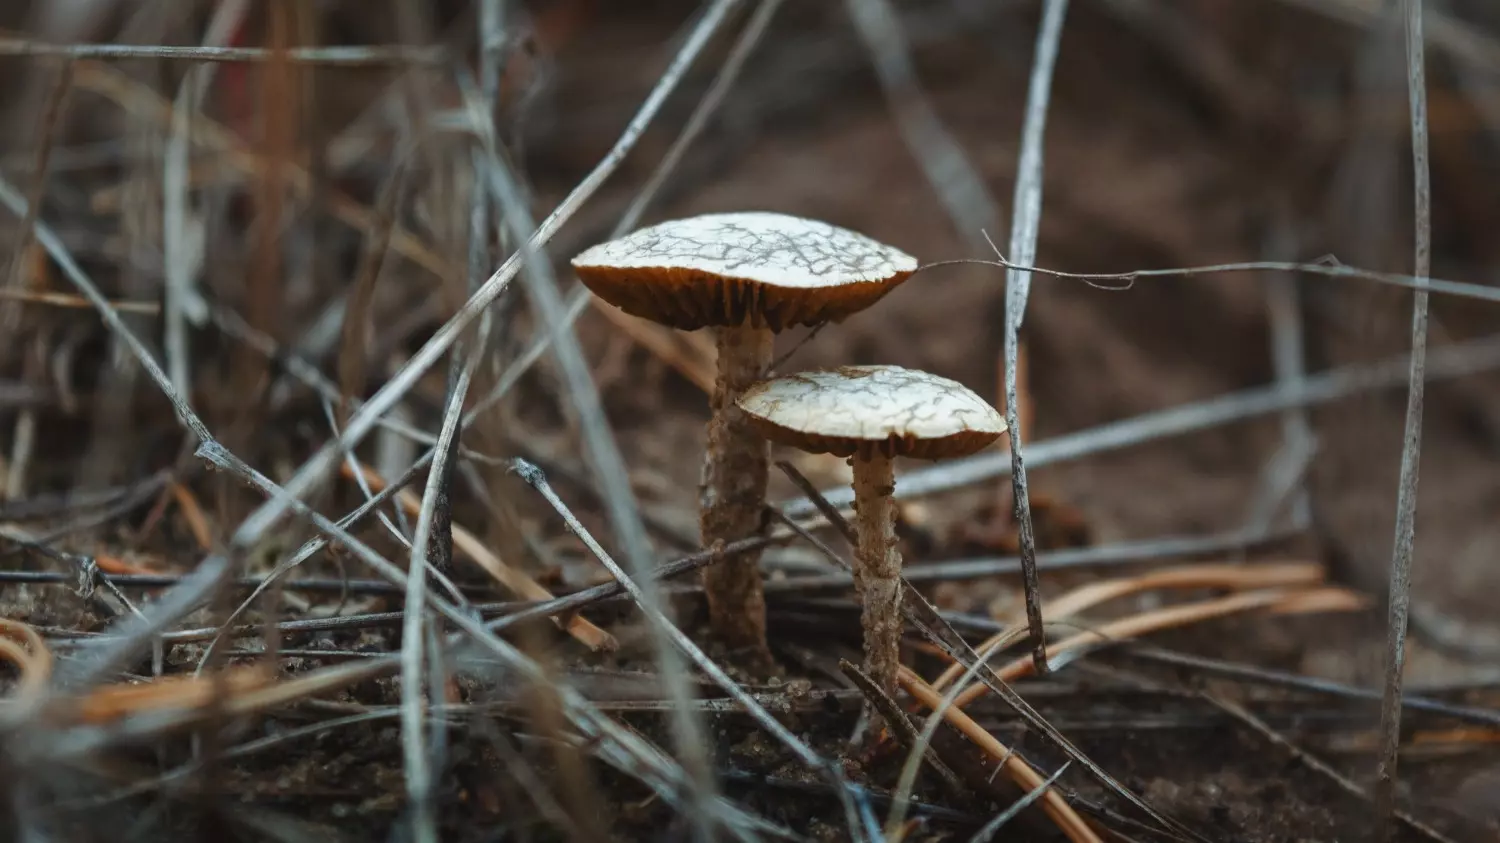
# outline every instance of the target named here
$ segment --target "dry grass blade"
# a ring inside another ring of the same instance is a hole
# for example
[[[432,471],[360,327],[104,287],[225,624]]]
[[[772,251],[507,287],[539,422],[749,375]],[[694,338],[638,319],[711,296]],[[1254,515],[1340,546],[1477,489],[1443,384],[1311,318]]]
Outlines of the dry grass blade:
[[[1044,675],[1048,670],[1045,633],[1036,567],[1036,545],[1023,452],[1023,426],[1020,419],[1017,372],[1021,329],[1029,296],[1031,277],[1027,272],[1008,269],[1006,280],[1006,314],[1004,330],[1004,405],[1009,438],[1014,512],[1018,535],[1027,618],[1035,668]],[[1009,248],[1012,260],[1025,265],[1035,261],[1041,217],[1044,134],[1054,72],[1068,0],[1047,0],[1037,37],[1014,194],[1012,227]]]
[[[229,669],[222,675],[180,675],[168,676],[137,684],[103,686],[76,700],[61,699],[50,709],[47,718],[98,725],[121,720],[134,715],[171,710],[203,709],[215,704],[215,694],[234,696],[264,687],[274,681],[270,671],[263,663]]]
[[[944,706],[942,696],[918,676],[903,666],[898,673],[898,681],[904,689],[923,705],[936,712],[961,731],[982,749],[1002,764],[1005,771],[1023,790],[1030,792],[1044,787],[1046,780],[1023,760],[975,722],[957,706]],[[1074,843],[1102,843],[1102,839],[1074,810],[1060,794],[1048,787],[1041,799],[1042,809]]]
[[[524,257],[523,280],[533,309],[552,339],[552,349],[580,426],[584,448],[601,488],[607,517],[638,587],[631,591],[650,621],[651,640],[667,692],[676,704],[671,725],[678,756],[689,775],[691,797],[697,804],[689,817],[701,834],[710,836],[708,802],[716,797],[702,722],[691,706],[686,669],[672,639],[676,631],[664,610],[665,604],[651,575],[652,551],[629,474],[578,339],[565,321],[564,306],[550,264],[533,251],[536,246],[526,239],[532,219],[511,172],[502,161],[490,135],[481,132],[487,159],[482,176],[512,237],[522,245],[516,255]]]
[[[1267,313],[1272,335],[1272,362],[1277,380],[1282,386],[1294,389],[1306,378],[1304,340],[1305,322],[1297,279],[1285,273],[1278,273],[1269,279],[1267,294]],[[1292,407],[1282,412],[1282,447],[1284,453],[1311,453],[1317,446],[1306,407]],[[1295,258],[1294,235],[1289,221],[1280,213],[1273,225],[1267,248],[1269,258],[1282,260]],[[1298,481],[1285,492],[1291,495],[1290,512],[1292,525],[1304,529],[1311,521],[1311,498],[1298,473]],[[1261,512],[1252,515],[1259,523],[1269,524],[1282,497],[1282,489],[1275,489]]]
[[[408,562],[402,637],[401,674],[402,735],[408,800],[414,836],[423,843],[436,843],[437,835],[433,806],[434,782],[432,769],[435,750],[428,742],[423,696],[426,689],[424,657],[430,656],[432,670],[438,672],[433,685],[435,689],[445,685],[443,654],[438,647],[429,648],[428,610],[424,598],[433,546],[434,519],[440,502],[445,506],[444,525],[451,529],[450,513],[446,511],[448,489],[443,485],[450,477],[446,469],[454,455],[464,400],[480,355],[476,353],[459,372],[451,387],[429,476],[420,504]],[[482,351],[484,342],[482,337],[476,347]]]
[[[335,66],[359,66],[405,64],[437,64],[447,59],[447,51],[437,47],[367,46],[296,48],[285,50],[278,56],[274,50],[241,47],[98,44],[54,44],[11,38],[0,38],[0,56],[29,57],[49,56],[75,59],[155,59],[197,62],[264,62],[275,56],[281,60],[299,63]]]
[[[910,752],[916,753],[933,768],[956,795],[967,795],[968,790],[955,772],[947,766],[932,747],[928,736],[917,733],[911,722],[896,702],[873,680],[855,665],[845,659],[840,659],[839,668],[883,719],[885,726],[893,732],[900,743]],[[901,807],[909,801],[909,789],[903,781],[893,802]],[[887,823],[888,828],[899,821],[894,815]]]
[[[1123,648],[1122,655],[1178,668],[1185,668],[1246,683],[1258,684],[1344,698],[1379,702],[1383,696],[1380,690],[1356,687],[1321,679],[1262,668],[1249,665],[1167,650],[1136,643]],[[1458,705],[1431,698],[1407,694],[1403,696],[1403,707],[1464,721],[1500,728],[1500,710]]]
[[[517,595],[531,601],[553,601],[559,599],[529,575],[508,565],[472,533],[457,524],[452,527],[454,547],[483,569],[500,584]],[[619,645],[614,636],[576,613],[564,618],[554,619],[558,626],[586,646],[595,651],[614,651]],[[399,504],[412,515],[418,515],[421,505],[416,495],[405,488],[395,492]],[[361,465],[361,470],[367,483],[378,493],[387,488],[386,482],[369,467]],[[345,476],[352,476],[352,472],[346,465],[341,468]]]
[[[1309,563],[1261,564],[1251,566],[1228,564],[1202,564],[1163,569],[1132,577],[1119,578],[1087,584],[1058,598],[1047,605],[1047,612],[1055,621],[1075,617],[1078,613],[1108,601],[1155,589],[1221,589],[1240,590],[1278,588],[1318,584],[1324,580],[1324,572],[1321,566]],[[1015,630],[1006,630],[993,636],[976,648],[982,658],[988,658],[1011,641]],[[931,685],[941,692],[959,677],[965,668],[955,663],[947,668]]]
[[[1324,404],[1378,389],[1386,389],[1408,383],[1411,355],[1404,355],[1376,364],[1343,366],[1308,376],[1296,385],[1270,385],[1225,394],[1211,399],[1144,414],[1036,443],[1028,449],[1027,459],[1030,466],[1049,465],[1263,416],[1295,407]],[[1011,469],[1008,453],[1003,452],[953,460],[903,473],[898,479],[895,497],[906,500],[916,499],[1002,476]],[[1424,374],[1428,380],[1451,379],[1500,368],[1500,335],[1489,335],[1436,348],[1427,358]],[[778,505],[790,517],[801,517],[816,509],[809,499],[801,497]],[[846,486],[819,492],[832,504],[847,508],[853,500],[851,490]]]
[[[89,309],[94,306],[90,301],[77,295],[40,291],[0,288],[0,299],[25,303],[75,309]],[[138,301],[124,301],[112,300],[109,304],[119,312],[152,315],[159,313],[161,309],[157,303]]]
[[[1375,782],[1375,807],[1378,839],[1390,840],[1395,831],[1390,819],[1395,810],[1405,646],[1410,607],[1411,578],[1421,447],[1428,326],[1428,292],[1419,288],[1413,297],[1410,368],[1395,529],[1388,592],[1389,610],[1384,692],[1381,717],[1382,744]],[[1414,170],[1415,236],[1414,274],[1421,279],[1431,272],[1431,177],[1428,164],[1428,137],[1422,0],[1402,0],[1405,13],[1407,78],[1411,109],[1411,137]]]
[[[1280,613],[1355,611],[1367,608],[1368,600],[1344,589],[1328,587],[1297,591],[1282,589],[1264,589],[1211,600],[1194,602],[1143,613],[1102,624],[1096,628],[1065,639],[1049,647],[1049,659],[1055,659],[1065,653],[1103,642],[1133,637],[1259,609]],[[997,669],[996,674],[1008,682],[1028,676],[1033,668],[1029,657],[1020,657]],[[986,685],[978,684],[965,689],[955,697],[955,707],[964,707],[988,691]]]
[[[167,487],[172,498],[176,503],[200,551],[207,552],[213,548],[214,543],[211,529],[200,505],[191,490],[180,483],[174,481],[169,483]]]

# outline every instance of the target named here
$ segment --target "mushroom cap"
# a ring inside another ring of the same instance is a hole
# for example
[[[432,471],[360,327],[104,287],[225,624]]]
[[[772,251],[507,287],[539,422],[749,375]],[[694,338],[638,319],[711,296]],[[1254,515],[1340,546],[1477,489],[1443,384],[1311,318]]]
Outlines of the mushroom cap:
[[[740,395],[736,402],[751,424],[765,439],[815,453],[867,457],[874,453],[933,460],[972,454],[986,447],[1007,430],[1004,418],[995,408],[961,383],[925,372],[887,365],[845,367],[786,375],[755,384]]]
[[[659,223],[587,249],[571,261],[580,280],[599,297],[630,314],[689,331],[702,327],[751,325],[778,331],[789,326],[836,322],[871,305],[912,274],[918,266],[915,257],[856,232],[826,223],[779,213],[760,211],[710,214]]]

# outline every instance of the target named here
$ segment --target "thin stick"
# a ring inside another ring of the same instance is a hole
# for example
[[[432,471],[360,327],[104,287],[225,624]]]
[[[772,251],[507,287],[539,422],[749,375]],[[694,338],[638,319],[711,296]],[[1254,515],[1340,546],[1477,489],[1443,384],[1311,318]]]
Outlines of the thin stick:
[[[1279,383],[1294,386],[1306,378],[1303,333],[1304,324],[1298,280],[1288,273],[1276,273],[1269,281],[1267,308],[1271,325],[1273,366]],[[1304,406],[1284,410],[1281,420],[1283,447],[1290,450],[1311,449],[1314,435]],[[1284,212],[1274,219],[1266,248],[1272,259],[1289,259],[1295,256],[1295,232]],[[1306,488],[1299,480],[1291,504],[1292,524],[1304,529],[1310,520],[1310,497]]]
[[[1306,377],[1298,386],[1271,384],[1112,422],[1080,432],[1038,442],[1027,450],[1030,466],[1058,463],[1275,413],[1290,407],[1330,403],[1366,392],[1407,383],[1412,356],[1404,355],[1375,364],[1340,367]],[[1001,452],[950,460],[899,475],[895,497],[908,501],[1002,476],[1012,468],[1007,453]],[[1423,375],[1430,380],[1458,378],[1500,367],[1500,333],[1437,348],[1427,360]],[[777,505],[791,517],[804,517],[817,509],[808,499],[800,497]],[[853,497],[848,484],[821,492],[835,506],[848,507]]]
[[[1132,643],[1118,650],[1121,655],[1176,667],[1196,670],[1244,682],[1283,687],[1318,694],[1378,702],[1382,697],[1382,691],[1346,685],[1314,677],[1302,676],[1258,667],[1167,650],[1139,643]],[[1403,705],[1407,708],[1487,726],[1500,727],[1500,711],[1452,704],[1431,698],[1404,694]]]
[[[948,265],[988,265],[1058,278],[1082,281],[1095,288],[1112,292],[1122,292],[1132,289],[1139,279],[1177,277],[1189,278],[1207,275],[1243,272],[1295,272],[1337,279],[1370,281],[1408,289],[1419,290],[1492,302],[1500,302],[1500,290],[1484,284],[1397,273],[1378,272],[1345,265],[1330,254],[1319,262],[1305,263],[1282,261],[1250,261],[1183,267],[1140,269],[1108,273],[1067,272],[1039,266],[1020,264],[1001,257],[994,259],[955,259],[932,262],[919,266],[914,274]]]
[[[1243,551],[1248,548],[1289,534],[1247,534],[1241,530],[1204,536],[1172,536],[1038,553],[1038,570],[1052,571],[1106,568],[1178,558]],[[962,581],[1020,573],[1019,556],[964,559],[913,565],[903,569],[903,579],[910,583]],[[767,593],[803,593],[822,589],[845,588],[853,582],[847,572],[830,572],[770,580],[766,585]]]
[[[0,56],[13,57],[57,56],[72,59],[151,59],[222,63],[230,62],[241,63],[271,61],[274,50],[243,47],[106,44],[54,44],[3,37],[0,41]],[[440,47],[382,46],[326,46],[288,49],[283,60],[305,64],[352,67],[403,64],[438,65],[449,59],[449,51]]]
[[[1388,632],[1381,720],[1381,748],[1374,789],[1377,839],[1391,840],[1396,828],[1391,819],[1395,810],[1405,649],[1410,606],[1410,592],[1422,429],[1428,318],[1428,292],[1419,289],[1413,297],[1410,371],[1392,561],[1390,566]],[[1415,275],[1420,278],[1430,274],[1431,250],[1431,188],[1428,161],[1428,137],[1421,0],[1405,0],[1406,44],[1414,175]]]
[[[1305,563],[1263,564],[1251,565],[1189,565],[1152,571],[1138,576],[1093,582],[1073,590],[1050,602],[1047,608],[1055,619],[1065,619],[1105,602],[1150,590],[1175,588],[1188,589],[1216,588],[1234,591],[1317,584],[1325,578],[1320,566]],[[982,658],[988,658],[1006,644],[1014,631],[1009,627],[1000,631],[976,648]],[[931,683],[934,689],[942,691],[958,678],[965,668],[955,662]]]
[[[1299,590],[1276,588],[1244,592],[1216,599],[1187,603],[1117,619],[1055,643],[1049,650],[1051,658],[1095,644],[1183,626],[1259,609],[1288,613],[1334,611],[1352,611],[1364,608],[1365,602],[1351,592],[1333,586]],[[1029,674],[1033,668],[1028,658],[1017,658],[994,672],[1003,680],[1013,681]],[[970,685],[955,697],[955,707],[965,707],[989,690],[984,684]]]
[[[1041,213],[1043,172],[1043,142],[1053,74],[1068,0],[1048,0],[1038,33],[1014,192],[1012,229],[1009,247],[1012,259],[1026,265],[1035,261]],[[1019,333],[1028,299],[1031,280],[1030,274],[1013,269],[1007,271],[1007,299],[1004,338],[1005,362],[1005,411],[1009,437],[1014,509],[1019,542],[1027,617],[1034,664],[1040,675],[1048,673],[1044,627],[1035,562],[1036,548],[1024,459],[1017,382]]]
[[[461,366],[450,390],[432,465],[419,510],[407,571],[404,620],[402,630],[401,692],[403,749],[409,805],[412,812],[412,827],[420,843],[436,843],[436,826],[433,811],[433,779],[425,731],[426,715],[423,708],[423,658],[427,637],[424,627],[429,610],[424,605],[428,561],[437,506],[448,499],[444,481],[450,474],[445,469],[452,458],[464,401],[479,354],[475,354],[466,365]],[[434,661],[441,661],[441,652],[435,652]],[[448,535],[450,555],[452,535]]]

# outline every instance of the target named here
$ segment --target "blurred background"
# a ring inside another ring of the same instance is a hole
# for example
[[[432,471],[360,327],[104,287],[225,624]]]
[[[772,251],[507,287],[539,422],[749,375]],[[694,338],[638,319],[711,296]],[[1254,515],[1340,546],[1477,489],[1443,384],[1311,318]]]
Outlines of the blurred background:
[[[31,213],[0,212],[0,520],[39,531],[70,504],[126,490],[163,471],[197,491],[204,536],[174,519],[143,529],[158,491],[143,494],[128,519],[70,532],[71,547],[183,571],[260,502],[232,481],[203,476],[162,392],[29,229],[48,226],[226,448],[283,481],[349,411],[289,373],[289,359],[316,366],[337,396],[371,396],[457,309],[518,242],[502,230],[472,244],[473,110],[485,111],[535,227],[607,156],[708,7],[684,0],[494,2],[489,57],[482,58],[481,2],[386,0],[47,0],[0,7],[0,179]],[[1030,476],[1043,550],[1244,531],[1282,557],[1314,560],[1376,603],[1363,615],[1225,621],[1199,650],[1376,689],[1385,645],[1383,601],[1394,527],[1411,319],[1409,291],[1361,280],[1259,270],[1139,278],[1126,290],[1037,275],[1022,331],[1029,442],[1043,447]],[[1413,271],[1412,149],[1401,17],[1376,0],[1073,0],[1067,11],[1047,118],[1038,266],[1075,273],[1113,273],[1249,261],[1336,262],[1393,274]],[[617,170],[544,247],[565,297],[577,288],[566,261],[632,215],[638,224],[714,211],[765,208],[860,230],[929,262],[996,257],[985,237],[1005,249],[1041,4],[1030,0],[796,0],[741,4],[693,62]],[[1434,296],[1407,683],[1479,694],[1500,678],[1500,398],[1494,304]],[[1490,285],[1500,265],[1500,5],[1482,0],[1425,2],[1434,276]],[[576,328],[645,512],[690,550],[713,344],[589,304]],[[927,269],[845,324],[780,336],[785,370],[848,363],[891,363],[930,370],[1001,401],[1005,270],[973,263]],[[465,466],[453,515],[507,557],[534,560],[560,586],[594,583],[598,576],[498,466]],[[464,435],[476,452],[525,456],[588,486],[575,416],[547,357]],[[998,471],[906,509],[909,562],[1012,553],[1009,481]],[[1497,758],[1474,751],[1407,795],[1492,830],[1500,820]],[[538,323],[518,286],[500,297],[476,395],[491,389],[526,352]],[[1310,376],[1338,399],[1213,419],[1193,407],[1239,391],[1289,389]],[[448,367],[435,365],[391,414],[404,423],[437,431]],[[973,612],[1014,598],[1014,581],[992,578],[933,590],[944,607]],[[1046,443],[1143,416],[1139,440],[1054,457]],[[7,587],[6,614],[66,627],[69,597]],[[421,452],[409,438],[377,433],[358,452],[383,477],[398,476]],[[239,62],[149,54],[158,45],[304,50]],[[675,164],[662,164],[721,72],[744,63]],[[794,458],[821,489],[847,481],[840,462]],[[340,513],[361,499],[345,482],[332,495]],[[801,494],[773,471],[773,499]],[[608,526],[591,504],[582,515],[603,533]]]

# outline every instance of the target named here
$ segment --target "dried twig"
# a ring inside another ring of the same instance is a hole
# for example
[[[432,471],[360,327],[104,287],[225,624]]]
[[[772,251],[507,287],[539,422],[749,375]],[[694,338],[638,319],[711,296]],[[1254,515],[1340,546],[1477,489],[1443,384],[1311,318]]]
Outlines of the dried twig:
[[[1033,467],[1067,461],[1172,436],[1187,434],[1296,407],[1328,403],[1366,392],[1393,387],[1408,381],[1411,357],[1403,355],[1380,363],[1339,367],[1305,377],[1297,386],[1274,384],[1226,394],[1206,401],[1181,405],[1038,442],[1027,449],[1027,462]],[[1000,452],[955,459],[901,474],[894,495],[907,501],[999,477],[1011,469],[1008,453]],[[1489,335],[1436,348],[1427,359],[1424,374],[1428,380],[1451,379],[1500,368],[1500,335]],[[816,508],[803,497],[777,505],[791,517],[805,516]],[[820,492],[832,504],[846,509],[853,500],[848,485]]]
[[[1024,265],[1034,262],[1040,222],[1043,169],[1043,140],[1055,64],[1068,0],[1048,0],[1038,32],[1015,187],[1010,248],[1011,259]],[[1036,548],[1024,459],[1017,384],[1017,363],[1020,330],[1030,290],[1030,274],[1010,268],[1007,273],[1007,299],[1004,338],[1005,360],[1005,412],[1009,432],[1014,511],[1018,532],[1026,610],[1034,662],[1039,673],[1047,673],[1046,645],[1035,562]]]
[[[1046,608],[1054,620],[1068,619],[1103,602],[1150,590],[1176,588],[1188,589],[1215,588],[1238,590],[1281,588],[1321,583],[1325,573],[1319,565],[1292,563],[1282,565],[1258,563],[1254,565],[1212,564],[1190,565],[1153,571],[1139,576],[1099,581],[1077,588],[1049,603]],[[998,633],[977,647],[982,658],[988,658],[1008,643],[1016,631],[1012,628]],[[957,679],[963,668],[955,662],[931,683],[934,689],[942,691]]]
[[[1413,297],[1410,368],[1392,560],[1390,565],[1388,633],[1381,721],[1382,742],[1374,789],[1378,839],[1391,840],[1395,830],[1390,820],[1396,808],[1396,783],[1400,739],[1401,697],[1410,594],[1421,443],[1428,323],[1428,292],[1419,288]],[[1406,31],[1406,59],[1411,110],[1411,136],[1414,169],[1415,235],[1414,273],[1419,279],[1431,274],[1431,188],[1428,161],[1428,140],[1422,0],[1404,0]]]
[[[27,57],[52,56],[80,59],[114,60],[119,59],[151,59],[199,62],[265,62],[271,59],[275,50],[241,47],[108,44],[56,44],[12,38],[0,38],[0,56]],[[439,47],[379,46],[326,46],[288,49],[282,60],[306,64],[353,67],[399,64],[439,64],[448,58],[448,50]]]
[[[1105,623],[1049,646],[1049,658],[1055,659],[1065,653],[1112,640],[1122,639],[1259,609],[1283,613],[1337,611],[1355,611],[1366,607],[1367,601],[1354,593],[1338,588],[1327,587],[1303,590],[1279,589],[1261,589],[1206,601],[1199,601],[1146,612]],[[1028,658],[1022,656],[995,671],[1002,679],[1013,681],[1029,674],[1033,668]],[[964,707],[989,690],[982,683],[967,688],[955,697],[955,706]]]
[[[1382,691],[1351,686],[1318,678],[1291,674],[1259,667],[1166,650],[1135,642],[1119,649],[1119,654],[1161,664],[1200,671],[1245,682],[1265,684],[1345,698],[1378,701],[1382,700]],[[1403,694],[1403,707],[1442,716],[1485,725],[1500,727],[1500,710],[1458,705],[1426,697]]]

